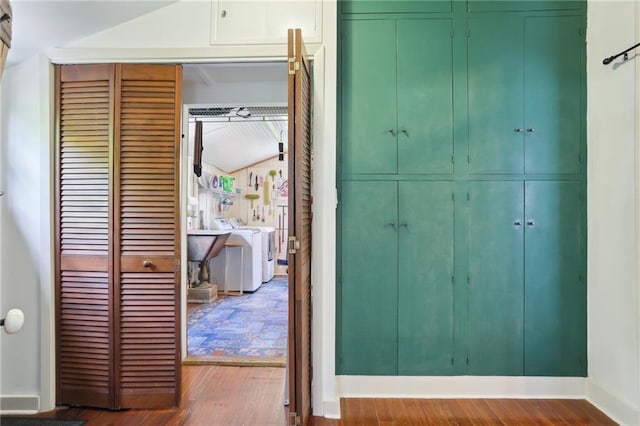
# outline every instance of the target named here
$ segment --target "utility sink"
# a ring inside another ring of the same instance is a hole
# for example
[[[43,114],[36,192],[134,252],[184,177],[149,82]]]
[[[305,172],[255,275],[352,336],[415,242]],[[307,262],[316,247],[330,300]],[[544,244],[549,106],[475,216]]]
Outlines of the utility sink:
[[[213,292],[212,288],[212,284],[208,283],[209,275],[209,260],[217,256],[224,247],[227,240],[232,233],[228,231],[207,230],[205,231],[192,231],[187,236],[187,258],[189,262],[193,262],[198,264],[195,270],[192,269],[190,263],[189,276],[189,291],[196,291],[192,287],[206,288],[208,292]]]
[[[227,231],[207,230],[201,230],[199,231],[193,231],[187,235],[187,257],[189,261],[198,262],[206,262],[220,253],[231,233]]]

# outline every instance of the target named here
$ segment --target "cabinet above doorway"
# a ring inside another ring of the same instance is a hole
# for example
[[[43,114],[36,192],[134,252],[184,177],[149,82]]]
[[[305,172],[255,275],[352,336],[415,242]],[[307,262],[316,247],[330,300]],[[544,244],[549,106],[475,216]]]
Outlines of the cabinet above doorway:
[[[309,0],[245,1],[223,0],[212,0],[210,44],[215,45],[242,44],[286,44],[287,28],[300,28],[307,42],[318,43],[322,41],[322,0]]]

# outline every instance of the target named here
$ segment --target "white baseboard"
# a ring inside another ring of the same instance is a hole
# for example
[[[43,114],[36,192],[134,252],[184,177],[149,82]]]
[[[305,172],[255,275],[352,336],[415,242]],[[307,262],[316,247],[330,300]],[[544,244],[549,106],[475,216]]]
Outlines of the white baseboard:
[[[609,391],[600,385],[590,380],[586,380],[586,399],[616,422],[622,425],[636,425],[640,424],[640,412],[639,407],[634,407],[633,404],[623,399]]]
[[[433,376],[337,376],[336,380],[338,397],[383,398],[561,398],[576,399],[585,398],[585,378],[579,377],[534,377],[474,376],[449,376],[445,377]]]
[[[327,418],[336,419],[340,419],[340,404],[339,400],[327,400],[323,401],[323,417]]]
[[[0,396],[0,414],[4,415],[11,414],[33,414],[38,412],[40,408],[40,398],[36,395],[19,395],[15,396]]]

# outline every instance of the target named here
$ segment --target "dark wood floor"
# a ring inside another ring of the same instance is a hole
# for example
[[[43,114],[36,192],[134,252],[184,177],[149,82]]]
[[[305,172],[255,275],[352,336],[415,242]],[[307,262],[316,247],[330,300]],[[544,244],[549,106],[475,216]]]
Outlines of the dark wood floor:
[[[181,408],[167,410],[131,410],[115,412],[106,410],[75,408],[63,408],[37,416],[86,420],[89,426],[128,425],[162,426],[167,425],[210,426],[220,425],[229,426],[244,425],[249,426],[286,425],[286,409],[283,405],[284,391],[284,368],[260,367],[196,366],[190,365],[183,368],[183,391]],[[584,400],[444,399],[346,399],[341,401],[342,420],[313,418],[312,426],[338,425],[342,426],[443,425],[616,425],[608,417]]]

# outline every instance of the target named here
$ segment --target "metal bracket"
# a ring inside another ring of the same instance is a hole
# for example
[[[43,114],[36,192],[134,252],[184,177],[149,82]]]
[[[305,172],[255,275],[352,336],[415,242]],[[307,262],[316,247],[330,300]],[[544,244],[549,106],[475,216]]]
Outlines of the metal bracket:
[[[295,75],[296,71],[300,71],[300,63],[296,61],[295,62],[295,58],[291,57],[289,58],[288,59],[288,74],[291,75]]]
[[[290,254],[295,254],[298,252],[296,251],[300,249],[300,241],[294,236],[289,236],[288,241],[288,247],[289,245],[288,252]]]

